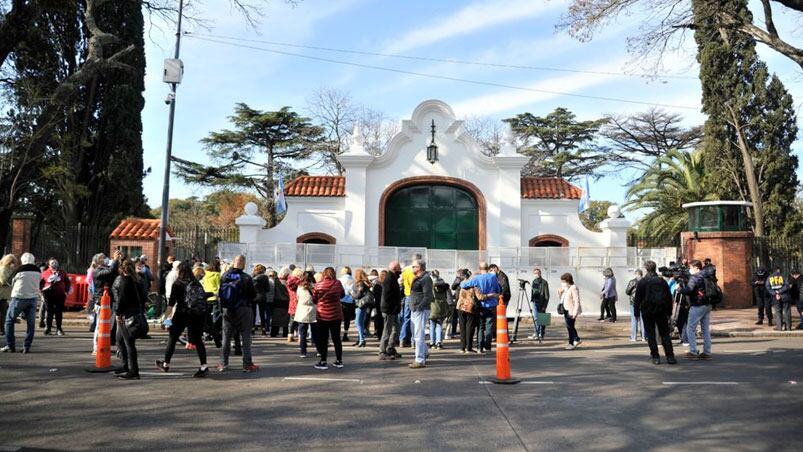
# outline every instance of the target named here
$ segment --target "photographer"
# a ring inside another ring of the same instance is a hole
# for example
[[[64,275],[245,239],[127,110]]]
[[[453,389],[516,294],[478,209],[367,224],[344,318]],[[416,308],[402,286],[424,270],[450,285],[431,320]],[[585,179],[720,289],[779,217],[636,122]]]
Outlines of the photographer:
[[[532,305],[533,321],[535,328],[535,334],[530,338],[536,339],[540,342],[544,340],[545,326],[537,323],[537,313],[545,313],[548,305],[550,295],[548,282],[542,278],[541,270],[537,268],[533,272],[534,278],[531,284],[531,301]],[[518,280],[521,282],[527,283],[523,280]],[[521,288],[523,291],[523,283]]]
[[[705,296],[705,279],[708,274],[703,271],[703,264],[698,260],[692,260],[690,270],[690,279],[686,285],[678,285],[678,292],[689,296],[690,307],[688,324],[686,328],[686,333],[690,346],[689,352],[685,356],[692,360],[711,360],[711,344],[710,321],[711,306],[709,300]],[[697,354],[696,331],[698,322],[700,325],[704,341],[703,353]]]
[[[764,267],[757,268],[757,270],[752,282],[754,296],[758,310],[758,319],[755,325],[763,325],[765,311],[769,326],[773,326],[773,315],[770,295],[766,287],[768,272]]]
[[[684,346],[688,346],[689,342],[686,332],[686,326],[688,321],[690,305],[688,296],[677,291],[678,286],[684,286],[688,283],[690,276],[686,267],[674,267],[669,270],[668,282],[674,301],[676,308],[676,312],[674,316],[674,322],[678,332],[679,344]]]

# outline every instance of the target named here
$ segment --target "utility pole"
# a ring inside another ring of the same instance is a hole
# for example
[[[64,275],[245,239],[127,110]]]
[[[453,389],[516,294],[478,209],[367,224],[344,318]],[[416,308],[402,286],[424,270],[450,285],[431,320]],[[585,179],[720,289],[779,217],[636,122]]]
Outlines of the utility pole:
[[[171,89],[166,101],[169,105],[169,113],[167,143],[165,161],[161,215],[159,235],[158,264],[160,268],[166,264],[167,253],[166,252],[166,231],[168,220],[170,179],[172,156],[172,148],[174,121],[176,102],[176,92],[177,86],[181,79],[181,72],[183,72],[183,67],[180,63],[180,46],[182,30],[183,8],[184,0],[179,0],[179,4],[176,37],[176,41],[174,55],[174,62],[178,62],[179,70],[178,77],[170,78],[170,85]],[[168,74],[167,59],[166,61],[164,78],[165,82],[169,79]],[[158,273],[161,279],[164,276]]]

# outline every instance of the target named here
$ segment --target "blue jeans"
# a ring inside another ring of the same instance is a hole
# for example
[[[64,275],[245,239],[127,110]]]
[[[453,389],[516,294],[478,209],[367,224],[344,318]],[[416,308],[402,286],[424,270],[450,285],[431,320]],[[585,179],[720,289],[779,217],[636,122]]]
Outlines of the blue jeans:
[[[480,325],[481,335],[479,343],[480,349],[490,350],[492,342],[496,316],[496,307],[490,308],[481,308],[480,315]]]
[[[703,349],[703,353],[711,355],[711,347],[710,318],[711,306],[709,305],[693,306],[690,309],[686,332],[689,341],[690,353],[697,354],[696,331],[698,322],[701,328],[704,341]]]
[[[443,341],[443,319],[435,320],[429,319],[430,335],[430,342],[436,344],[441,344]]]
[[[636,340],[639,327],[640,325],[642,339],[645,339],[644,327],[644,323],[642,318],[640,314],[633,304],[630,306],[631,322],[631,329],[630,340]]]
[[[356,308],[355,315],[355,321],[358,337],[358,342],[365,342],[365,319],[367,314],[367,310],[360,308]]]
[[[306,355],[307,351],[307,335],[311,325],[310,323],[298,323],[298,330],[300,349],[300,353]],[[313,344],[315,341],[313,337]]]
[[[430,310],[424,310],[420,311],[411,311],[411,320],[412,332],[415,344],[415,361],[419,363],[425,363],[428,350],[426,339],[425,325],[430,316]]]
[[[533,322],[535,329],[535,333],[536,337],[543,338],[545,334],[545,326],[538,324],[537,319],[537,314],[539,311],[536,303],[531,303],[531,310],[533,317]]]
[[[27,321],[27,328],[24,343],[24,348],[29,349],[32,343],[35,331],[36,311],[37,300],[35,298],[27,299],[12,298],[10,302],[5,321],[5,335],[6,345],[13,349],[15,346],[15,338],[14,334],[15,320],[20,314],[24,313]]]
[[[411,330],[411,311],[410,304],[411,302],[410,297],[405,297],[403,302],[402,311],[399,315],[400,316],[399,320],[401,325],[399,339],[401,343],[407,343],[411,342],[412,331]]]

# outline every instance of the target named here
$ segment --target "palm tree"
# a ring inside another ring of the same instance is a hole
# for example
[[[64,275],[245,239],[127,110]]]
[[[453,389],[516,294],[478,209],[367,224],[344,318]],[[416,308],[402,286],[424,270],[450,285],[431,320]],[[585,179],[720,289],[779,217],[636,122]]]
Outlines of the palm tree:
[[[627,192],[627,201],[624,206],[628,211],[646,210],[647,214],[635,223],[638,237],[649,237],[658,241],[669,241],[677,237],[680,232],[688,227],[688,214],[681,206],[686,203],[717,199],[716,195],[707,192],[702,184],[705,171],[702,153],[698,151],[689,152],[678,150],[672,150],[657,160]]]

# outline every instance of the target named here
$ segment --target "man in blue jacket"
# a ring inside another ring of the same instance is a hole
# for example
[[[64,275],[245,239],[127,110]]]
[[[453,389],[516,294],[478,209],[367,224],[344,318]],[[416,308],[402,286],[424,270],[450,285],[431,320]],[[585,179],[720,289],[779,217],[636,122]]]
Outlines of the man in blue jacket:
[[[710,276],[703,269],[703,265],[701,261],[697,260],[692,260],[689,271],[691,275],[686,286],[678,285],[677,291],[681,293],[689,296],[690,309],[686,332],[689,343],[689,351],[686,355],[687,358],[693,360],[711,360],[711,344],[710,321],[711,306],[710,301],[705,298],[705,278]],[[703,352],[698,354],[696,335],[696,329],[699,322],[704,340]]]
[[[766,288],[770,296],[771,302],[775,315],[776,322],[774,330],[783,331],[791,330],[791,309],[790,286],[788,282],[781,272],[781,268],[776,268],[775,270],[766,281]]]
[[[466,289],[474,287],[478,288],[485,299],[480,301],[480,325],[482,333],[478,350],[478,353],[483,354],[487,351],[491,351],[491,345],[494,329],[496,314],[496,308],[498,304],[498,297],[502,290],[496,274],[489,272],[489,265],[482,260],[479,264],[479,272],[474,277],[460,284],[461,289]]]

